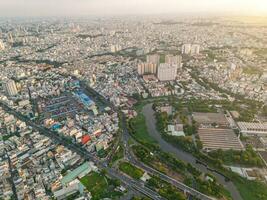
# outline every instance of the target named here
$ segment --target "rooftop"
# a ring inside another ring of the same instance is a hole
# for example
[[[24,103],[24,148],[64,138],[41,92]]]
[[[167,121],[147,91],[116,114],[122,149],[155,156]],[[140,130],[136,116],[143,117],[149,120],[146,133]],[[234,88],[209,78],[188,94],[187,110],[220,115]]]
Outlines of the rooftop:
[[[232,129],[225,129],[205,128],[201,128],[198,130],[198,134],[202,143],[203,143],[203,148],[209,150],[215,150],[219,149],[226,150],[232,149],[235,150],[242,150],[244,149],[243,145]]]

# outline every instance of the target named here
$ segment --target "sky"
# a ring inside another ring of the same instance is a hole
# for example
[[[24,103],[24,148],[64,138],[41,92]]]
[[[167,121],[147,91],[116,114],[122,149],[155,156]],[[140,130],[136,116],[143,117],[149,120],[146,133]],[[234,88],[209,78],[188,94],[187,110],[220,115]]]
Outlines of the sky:
[[[198,13],[207,14],[217,14],[250,15],[263,15],[267,16],[267,0],[0,0],[0,16],[3,17],[36,16],[90,16],[95,15],[99,16],[112,15],[120,15],[167,14],[200,14]]]

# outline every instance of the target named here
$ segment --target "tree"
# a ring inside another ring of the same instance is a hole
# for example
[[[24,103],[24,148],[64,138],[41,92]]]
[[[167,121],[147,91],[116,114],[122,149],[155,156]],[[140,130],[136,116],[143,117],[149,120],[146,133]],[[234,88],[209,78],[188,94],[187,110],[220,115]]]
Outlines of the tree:
[[[136,93],[135,92],[132,96],[134,99],[138,100],[142,99],[141,98],[140,94]]]
[[[107,170],[106,169],[102,169],[101,172],[101,173],[104,177],[107,173]]]

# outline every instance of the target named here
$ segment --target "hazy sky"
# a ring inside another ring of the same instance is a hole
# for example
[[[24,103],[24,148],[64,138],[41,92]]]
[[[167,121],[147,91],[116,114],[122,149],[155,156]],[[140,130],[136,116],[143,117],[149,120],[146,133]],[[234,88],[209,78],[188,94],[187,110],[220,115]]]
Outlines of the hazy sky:
[[[0,16],[58,16],[71,16],[94,15],[110,15],[143,14],[162,14],[169,13],[173,14],[196,13],[215,13],[230,14],[263,15],[267,15],[267,0],[0,0]]]

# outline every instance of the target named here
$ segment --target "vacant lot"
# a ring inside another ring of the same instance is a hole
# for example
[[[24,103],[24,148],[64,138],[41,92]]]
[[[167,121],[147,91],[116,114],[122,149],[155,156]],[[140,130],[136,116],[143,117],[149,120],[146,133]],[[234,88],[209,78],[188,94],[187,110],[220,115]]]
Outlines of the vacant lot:
[[[123,172],[135,179],[139,179],[143,176],[144,172],[144,171],[134,166],[127,162],[123,162],[119,164],[119,169]]]

